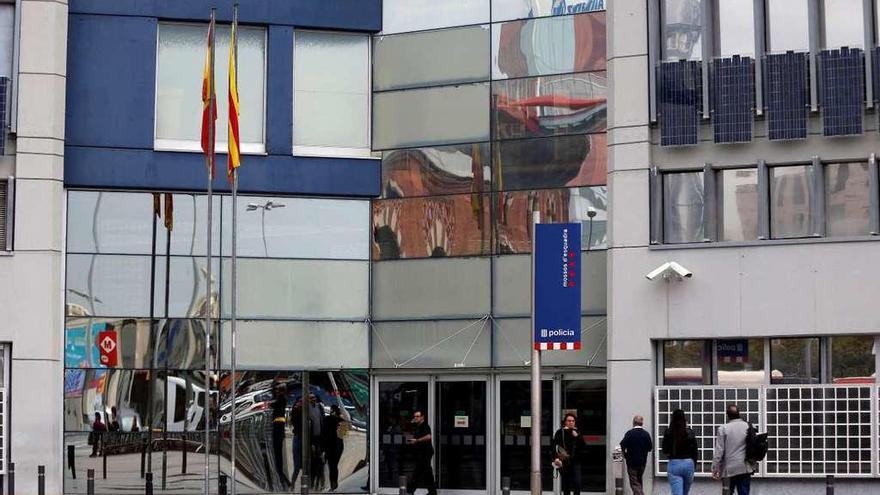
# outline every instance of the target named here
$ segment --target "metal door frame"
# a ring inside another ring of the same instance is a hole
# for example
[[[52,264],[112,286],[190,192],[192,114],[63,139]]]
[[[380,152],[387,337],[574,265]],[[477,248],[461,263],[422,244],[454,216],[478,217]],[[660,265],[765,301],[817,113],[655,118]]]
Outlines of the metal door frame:
[[[607,372],[603,371],[598,371],[594,372],[588,371],[580,371],[576,372],[562,372],[555,376],[559,392],[560,413],[563,400],[562,392],[563,393],[562,385],[564,381],[601,381],[605,383],[606,387],[606,398],[605,407],[607,416],[609,413],[608,408],[607,393],[608,387]],[[608,451],[611,436],[607,429],[607,421],[606,423],[606,454]],[[606,493],[604,492],[590,492],[582,491],[582,495],[598,495]],[[609,474],[606,468],[606,478]],[[606,487],[609,480],[606,479]]]

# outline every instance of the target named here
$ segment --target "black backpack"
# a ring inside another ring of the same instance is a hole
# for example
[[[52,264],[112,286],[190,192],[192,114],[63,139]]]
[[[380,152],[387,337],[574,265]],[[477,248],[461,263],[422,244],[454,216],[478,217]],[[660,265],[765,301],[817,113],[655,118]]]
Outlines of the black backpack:
[[[758,433],[750,421],[747,433],[745,447],[746,445],[746,460],[752,462],[759,462],[765,458],[769,448],[769,444],[768,433]]]

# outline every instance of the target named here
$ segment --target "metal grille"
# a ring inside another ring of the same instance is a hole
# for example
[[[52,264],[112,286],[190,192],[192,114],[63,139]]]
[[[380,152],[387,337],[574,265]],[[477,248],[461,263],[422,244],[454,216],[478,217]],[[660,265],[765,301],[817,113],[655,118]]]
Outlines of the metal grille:
[[[7,214],[8,182],[4,180],[0,180],[0,250],[7,250]]]
[[[714,139],[714,143],[726,143],[747,142],[752,140],[754,97],[754,60],[749,57],[734,56],[729,58],[714,59],[711,66],[710,88],[712,97],[712,119]]]
[[[782,54],[771,54],[766,56],[765,63],[766,84],[767,88],[766,95],[768,114],[768,121],[769,139],[774,140],[806,139],[809,98],[808,65],[808,57],[806,53],[794,52],[790,51]]]
[[[701,65],[699,61],[680,60],[675,62],[662,62],[658,68],[658,116],[660,125],[661,141],[661,146],[673,146],[694,145],[698,143],[699,125],[699,114],[702,108],[702,77]]]
[[[824,50],[819,53],[819,58],[821,73],[823,135],[828,136],[858,135],[862,133],[862,118],[865,99],[864,68],[864,55],[861,49],[843,48],[832,50]]]
[[[760,387],[748,388],[740,387],[734,388],[704,386],[706,387],[657,387],[655,394],[655,437],[658,448],[655,457],[655,472],[660,475],[667,474],[668,459],[660,453],[659,445],[671,419],[672,412],[676,409],[681,409],[686,413],[689,425],[697,436],[699,455],[696,471],[696,475],[711,476],[711,464],[717,427],[726,423],[725,411],[728,404],[737,404],[744,419],[751,422],[759,431],[763,431],[760,411],[761,391]]]
[[[872,441],[871,386],[804,386],[800,387],[773,387],[766,390],[767,421],[770,447],[766,461],[767,475],[837,475],[868,476],[872,475]]]

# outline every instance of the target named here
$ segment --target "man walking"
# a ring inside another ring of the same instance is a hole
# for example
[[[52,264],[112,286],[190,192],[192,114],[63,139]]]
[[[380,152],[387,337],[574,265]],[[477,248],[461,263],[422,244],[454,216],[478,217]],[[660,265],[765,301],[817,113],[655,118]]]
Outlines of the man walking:
[[[421,481],[428,490],[428,495],[436,495],[437,492],[434,480],[431,461],[434,453],[431,430],[422,411],[416,410],[413,415],[413,421],[415,428],[413,435],[407,442],[414,450],[415,467],[407,487],[407,494],[413,495]]]
[[[634,495],[644,495],[642,480],[646,466],[648,453],[653,450],[652,440],[650,434],[643,429],[644,418],[640,415],[635,415],[632,422],[633,428],[626,433],[623,439],[620,443],[626,462],[627,471],[631,489]]]
[[[728,422],[718,428],[714,448],[712,467],[713,479],[718,480],[722,478],[728,478],[730,482],[730,494],[749,495],[751,476],[755,469],[754,464],[746,459],[746,441],[748,433],[749,424],[740,417],[738,406],[729,404],[726,411]]]

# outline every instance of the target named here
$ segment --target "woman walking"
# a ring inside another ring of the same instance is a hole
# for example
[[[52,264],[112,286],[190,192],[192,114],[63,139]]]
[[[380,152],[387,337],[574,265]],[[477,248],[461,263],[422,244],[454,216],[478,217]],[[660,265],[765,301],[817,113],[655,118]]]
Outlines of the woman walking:
[[[585,448],[585,443],[576,426],[577,419],[572,413],[567,413],[564,417],[561,428],[555,433],[553,440],[554,454],[553,465],[560,470],[561,487],[563,495],[580,495],[582,481],[581,472],[581,456]]]
[[[687,495],[693,482],[695,467],[698,456],[698,451],[696,437],[692,429],[688,427],[684,411],[680,409],[673,410],[671,421],[662,439],[662,450],[669,460],[667,472],[670,488],[672,495]]]

